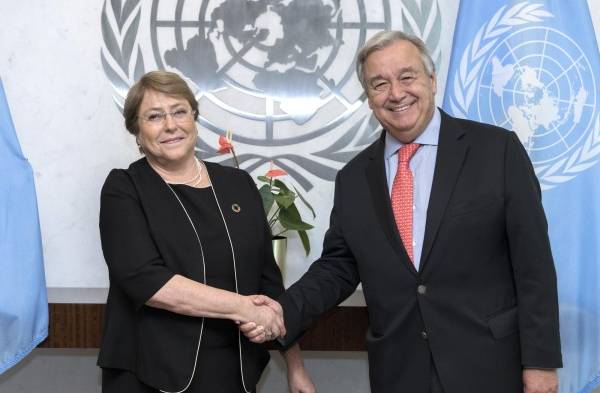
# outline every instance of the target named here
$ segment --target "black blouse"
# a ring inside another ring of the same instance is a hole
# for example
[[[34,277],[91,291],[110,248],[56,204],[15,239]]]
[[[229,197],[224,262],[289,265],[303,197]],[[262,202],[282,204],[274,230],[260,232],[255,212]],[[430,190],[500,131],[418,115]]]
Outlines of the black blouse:
[[[224,223],[213,194],[212,187],[196,188],[184,185],[171,185],[189,214],[199,236],[204,254],[204,263],[206,271],[206,285],[234,292],[236,291],[235,284],[232,253]],[[201,348],[217,348],[237,345],[237,328],[233,321],[222,319],[205,318]],[[197,262],[202,265],[202,259]]]

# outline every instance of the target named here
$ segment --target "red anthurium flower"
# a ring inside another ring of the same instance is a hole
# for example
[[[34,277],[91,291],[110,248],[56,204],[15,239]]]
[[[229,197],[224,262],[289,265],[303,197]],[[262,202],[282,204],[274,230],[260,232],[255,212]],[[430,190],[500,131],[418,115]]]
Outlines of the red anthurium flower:
[[[220,154],[230,153],[232,151],[233,147],[231,140],[221,135],[218,142],[219,143],[219,147],[218,152]]]
[[[269,178],[288,175],[287,174],[287,172],[285,170],[277,168],[273,168],[273,163],[271,160],[270,166],[270,170],[264,175]]]
[[[219,145],[218,153],[221,154],[231,153],[236,167],[239,169],[239,164],[232,141],[232,137],[233,135],[232,131],[228,130],[225,134],[220,136],[218,141]]]
[[[269,170],[265,175],[265,176],[270,178],[287,175],[287,173],[285,170],[281,169],[271,169],[273,170]]]

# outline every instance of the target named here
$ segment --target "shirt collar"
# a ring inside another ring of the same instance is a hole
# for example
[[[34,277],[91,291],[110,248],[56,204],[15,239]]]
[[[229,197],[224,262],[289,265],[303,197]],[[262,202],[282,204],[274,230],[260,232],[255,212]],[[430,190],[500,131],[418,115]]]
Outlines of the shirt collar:
[[[422,145],[430,145],[437,146],[438,144],[441,121],[441,117],[440,110],[436,107],[432,118],[424,131],[412,142]],[[399,141],[388,132],[386,130],[385,139],[384,159],[387,159],[391,156],[397,153],[397,152],[404,144]]]

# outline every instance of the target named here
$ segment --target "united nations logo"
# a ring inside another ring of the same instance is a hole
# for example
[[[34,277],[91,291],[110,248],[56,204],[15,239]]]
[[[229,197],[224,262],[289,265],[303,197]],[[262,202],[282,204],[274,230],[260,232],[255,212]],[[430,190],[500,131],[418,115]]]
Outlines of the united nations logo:
[[[115,91],[117,104],[121,106],[128,87],[148,69],[156,68],[179,72],[194,87],[200,108],[199,120],[202,138],[197,147],[202,157],[227,163],[231,158],[217,155],[217,139],[229,129],[233,130],[240,165],[250,172],[272,160],[285,170],[306,190],[312,189],[311,176],[331,181],[339,168],[375,138],[380,126],[365,104],[365,97],[354,73],[354,56],[369,36],[378,31],[392,29],[392,18],[401,20],[405,30],[421,36],[429,45],[436,60],[441,58],[439,47],[441,20],[438,4],[433,0],[410,0],[394,7],[386,0],[371,1],[368,8],[363,0],[154,0],[146,6],[138,1],[106,0],[102,15],[102,29],[105,46],[101,54],[104,69]]]
[[[450,104],[454,114],[498,125],[515,131],[528,152],[543,189],[548,189],[573,178],[596,163],[600,154],[600,117],[598,109],[596,80],[589,59],[575,41],[561,31],[542,23],[554,16],[540,5],[523,2],[509,8],[505,7],[496,12],[489,22],[483,25],[472,42],[466,48],[462,56],[460,70],[454,82]]]

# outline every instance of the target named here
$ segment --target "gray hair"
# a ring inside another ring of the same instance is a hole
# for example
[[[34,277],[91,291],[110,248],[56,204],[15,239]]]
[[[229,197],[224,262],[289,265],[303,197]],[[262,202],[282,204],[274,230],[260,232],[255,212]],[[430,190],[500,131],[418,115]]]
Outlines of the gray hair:
[[[428,76],[432,76],[435,72],[435,65],[424,42],[419,37],[401,32],[402,31],[381,31],[370,38],[358,52],[356,62],[356,72],[359,80],[364,90],[367,91],[367,85],[364,76],[364,65],[369,55],[376,51],[386,48],[399,41],[407,41],[413,44],[419,51],[421,56],[421,60]]]

